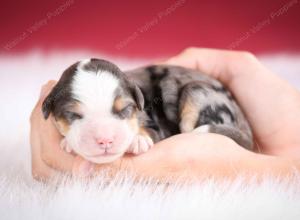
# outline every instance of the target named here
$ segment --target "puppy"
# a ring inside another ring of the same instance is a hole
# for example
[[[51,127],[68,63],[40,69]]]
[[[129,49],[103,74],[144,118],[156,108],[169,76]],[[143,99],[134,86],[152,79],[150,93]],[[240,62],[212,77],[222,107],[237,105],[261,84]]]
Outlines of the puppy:
[[[60,145],[68,151],[73,151],[87,160],[96,163],[109,163],[127,153],[139,154],[147,151],[156,142],[176,134],[186,132],[209,132],[221,134],[229,137],[245,148],[252,149],[252,133],[249,125],[240,109],[230,93],[220,82],[194,70],[176,66],[155,65],[126,72],[122,72],[117,66],[108,61],[97,59],[91,59],[75,63],[64,71],[60,80],[45,100],[42,109],[45,119],[47,119],[51,113],[54,117],[56,127],[64,137]]]

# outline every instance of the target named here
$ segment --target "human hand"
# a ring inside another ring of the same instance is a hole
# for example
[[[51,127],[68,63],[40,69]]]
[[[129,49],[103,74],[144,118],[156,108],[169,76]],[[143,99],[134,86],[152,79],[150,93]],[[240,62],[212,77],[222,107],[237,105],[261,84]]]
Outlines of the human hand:
[[[108,168],[109,173],[112,177],[121,170],[134,174],[138,178],[150,178],[166,181],[178,180],[179,178],[188,179],[194,179],[204,178],[208,176],[233,178],[241,171],[248,170],[247,163],[249,163],[249,159],[253,156],[252,152],[246,150],[227,137],[221,135],[215,134],[184,133],[170,137],[156,144],[154,148],[150,149],[147,153],[136,156],[126,155],[108,164],[93,164],[80,157],[76,158],[73,168],[73,174],[80,177],[86,177],[92,175],[96,172]]]
[[[32,114],[31,121],[31,137],[33,161],[33,172],[37,178],[41,176],[47,178],[57,170],[69,172],[73,169],[73,173],[85,176],[90,171],[95,171],[107,167],[111,169],[113,173],[121,169],[130,170],[139,176],[163,178],[172,174],[175,178],[186,174],[186,178],[202,176],[206,174],[219,177],[228,176],[246,171],[258,173],[271,169],[269,173],[280,171],[289,163],[282,163],[282,159],[252,153],[242,148],[227,137],[215,134],[180,134],[157,143],[153,149],[140,156],[125,156],[110,164],[98,165],[91,164],[87,167],[88,163],[79,157],[75,161],[73,156],[62,151],[59,146],[61,137],[49,119],[45,121],[41,113],[43,95]],[[291,115],[279,115],[287,112],[286,105],[294,114],[298,108],[299,93],[287,83],[275,76],[266,69],[251,55],[247,53],[204,49],[190,49],[166,62],[198,69],[222,81],[234,94],[250,121],[262,152],[277,155],[289,156],[299,150],[295,144],[298,140],[294,132],[299,121],[299,115],[294,115],[295,122],[290,125]],[[274,99],[274,95],[286,95],[285,106],[278,100]],[[260,97],[253,98],[253,89],[256,85],[255,91],[259,91]],[[279,113],[270,112],[266,109],[278,109]],[[284,127],[290,129],[290,133],[284,132]],[[51,84],[45,87],[51,89]],[[286,138],[291,134],[291,138]]]
[[[206,178],[211,177],[217,180],[233,180],[237,177],[242,177],[246,180],[253,181],[254,176],[258,181],[265,176],[273,176],[285,178],[300,169],[299,161],[296,161],[273,156],[269,156],[248,151],[229,138],[220,134],[190,132],[173,136],[157,143],[154,147],[146,153],[138,156],[134,156],[126,155],[109,164],[95,165],[78,156],[73,167],[73,174],[80,177],[87,177],[105,169],[108,178],[113,177],[120,171],[124,170],[128,173],[133,174],[136,179],[145,179],[149,178],[165,182],[192,181],[198,181]]]
[[[69,173],[73,172],[76,176],[86,176],[100,170],[107,168],[112,171],[112,175],[120,170],[131,171],[140,177],[151,177],[160,179],[164,179],[168,176],[174,178],[204,177],[205,175],[228,176],[233,176],[237,170],[241,168],[241,161],[250,153],[239,146],[227,137],[215,134],[198,134],[194,133],[177,135],[157,143],[154,148],[139,156],[126,155],[110,164],[96,165],[89,162],[78,156],[74,156],[63,151],[60,146],[62,138],[53,123],[51,117],[47,120],[44,119],[41,109],[42,104],[45,98],[57,82],[51,81],[43,86],[39,100],[31,115],[31,137],[30,137],[32,149],[32,169],[33,177],[39,180],[47,180],[60,171]],[[231,161],[229,164],[227,160]]]
[[[51,117],[47,120],[44,119],[41,108],[42,108],[42,104],[47,95],[48,95],[57,82],[54,81],[50,81],[42,87],[40,97],[31,115],[30,120],[31,127],[30,134],[31,149],[32,165],[32,174],[34,178],[41,180],[46,180],[57,173],[58,171],[67,172],[71,170],[73,165],[74,156],[63,151],[60,146],[60,142],[62,139],[62,137],[52,122],[53,119]]]
[[[257,151],[268,154],[296,158],[300,158],[300,135],[298,134],[300,130],[300,93],[288,83],[278,77],[265,67],[251,54],[247,52],[231,51],[211,49],[189,48],[178,55],[169,59],[165,63],[193,68],[210,75],[219,80],[231,91],[242,108],[252,127],[258,147]]]

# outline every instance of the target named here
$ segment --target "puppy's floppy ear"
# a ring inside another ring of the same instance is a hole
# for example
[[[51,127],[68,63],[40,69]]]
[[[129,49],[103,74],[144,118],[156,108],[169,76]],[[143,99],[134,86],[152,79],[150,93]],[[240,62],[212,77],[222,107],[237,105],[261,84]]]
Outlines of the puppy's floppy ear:
[[[48,118],[53,109],[53,103],[51,98],[49,94],[44,101],[42,105],[42,109],[43,115],[45,119],[49,119]]]
[[[72,80],[72,78],[76,71],[79,64],[79,62],[76,62],[76,63],[67,68],[63,73],[59,81],[54,87],[50,93],[46,98],[43,103],[42,107],[42,111],[45,119],[49,118],[50,113],[53,113],[58,102],[64,97],[70,93],[71,87],[70,89],[70,84]]]
[[[144,108],[144,97],[142,93],[142,92],[138,86],[132,83],[131,83],[130,87],[132,95],[136,103],[139,110],[142,111]]]
[[[50,113],[54,111],[55,103],[55,102],[59,97],[61,95],[62,91],[58,83],[52,90],[48,96],[45,99],[42,105],[42,109],[43,115],[45,119],[49,119],[48,118],[50,114]]]

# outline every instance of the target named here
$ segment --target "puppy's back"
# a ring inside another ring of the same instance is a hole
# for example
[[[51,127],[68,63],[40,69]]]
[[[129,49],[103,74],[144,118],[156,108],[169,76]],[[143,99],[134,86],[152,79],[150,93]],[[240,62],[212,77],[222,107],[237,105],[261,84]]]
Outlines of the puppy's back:
[[[152,121],[157,125],[157,129],[162,139],[175,134],[192,131],[218,133],[230,137],[243,147],[250,149],[252,148],[252,133],[249,125],[242,112],[230,92],[218,81],[198,71],[177,66],[161,65],[155,65],[141,68],[126,72],[126,74],[140,87],[145,98],[145,110]]]

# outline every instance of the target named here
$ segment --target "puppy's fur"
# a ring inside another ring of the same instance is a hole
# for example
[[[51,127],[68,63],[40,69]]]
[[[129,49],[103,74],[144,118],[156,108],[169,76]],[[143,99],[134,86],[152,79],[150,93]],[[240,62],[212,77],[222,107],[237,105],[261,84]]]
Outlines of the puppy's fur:
[[[147,151],[153,143],[178,133],[189,132],[209,132],[222,134],[228,136],[244,147],[250,149],[252,148],[252,135],[251,130],[242,112],[234,100],[229,91],[225,89],[221,83],[197,71],[181,67],[162,65],[150,66],[126,72],[122,72],[116,65],[104,60],[92,59],[75,63],[66,70],[57,84],[43,103],[43,112],[46,120],[52,112],[55,119],[57,127],[65,138],[62,142],[62,147],[74,151],[88,160],[97,163],[104,163],[112,161],[126,153],[138,154]]]

